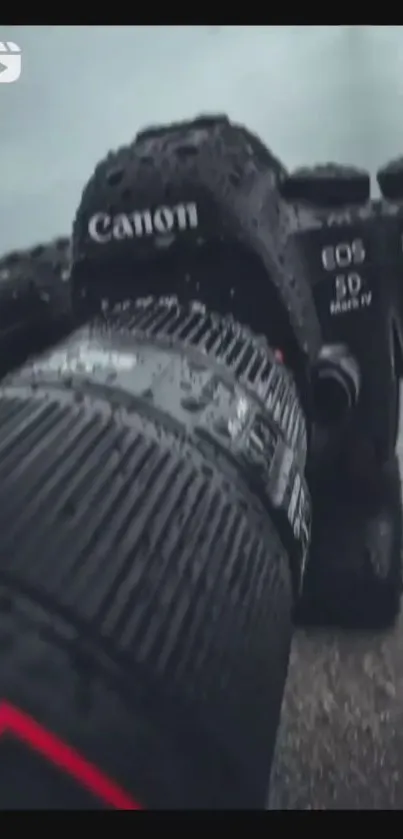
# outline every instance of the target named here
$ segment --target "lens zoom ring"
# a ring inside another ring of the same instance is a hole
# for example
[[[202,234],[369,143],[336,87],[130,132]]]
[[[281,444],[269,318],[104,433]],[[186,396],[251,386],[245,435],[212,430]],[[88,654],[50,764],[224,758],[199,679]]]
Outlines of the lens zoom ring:
[[[0,405],[0,580],[27,592],[51,611],[64,613],[78,626],[83,640],[87,631],[98,637],[106,651],[126,657],[128,678],[142,665],[170,694],[188,698],[218,739],[233,744],[233,752],[256,769],[256,761],[265,767],[273,741],[288,651],[290,610],[290,584],[287,556],[268,515],[216,469],[190,441],[139,415],[103,406],[101,400],[72,397],[72,392],[20,388],[16,385],[2,390]]]

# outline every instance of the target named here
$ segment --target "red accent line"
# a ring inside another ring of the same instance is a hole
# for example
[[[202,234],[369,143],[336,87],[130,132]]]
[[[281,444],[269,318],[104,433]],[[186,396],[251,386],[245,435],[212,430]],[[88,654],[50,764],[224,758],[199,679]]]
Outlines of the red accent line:
[[[115,809],[126,810],[142,810],[141,805],[128,795],[122,788],[100,771],[97,767],[86,760],[73,748],[48,731],[28,715],[7,702],[1,702],[0,707],[0,737],[10,733],[30,747],[34,751],[40,754],[72,778],[82,787],[86,788],[106,805]]]

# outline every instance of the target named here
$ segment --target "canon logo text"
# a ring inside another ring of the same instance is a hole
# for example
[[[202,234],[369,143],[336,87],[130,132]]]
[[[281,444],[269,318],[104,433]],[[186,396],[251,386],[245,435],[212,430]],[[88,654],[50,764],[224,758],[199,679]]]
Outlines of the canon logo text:
[[[88,226],[88,232],[91,239],[100,244],[106,244],[112,241],[120,241],[148,236],[162,236],[173,233],[198,228],[198,211],[196,203],[192,202],[177,205],[172,207],[166,206],[161,206],[154,210],[146,209],[133,212],[129,214],[120,213],[112,216],[104,212],[98,212],[91,217]]]

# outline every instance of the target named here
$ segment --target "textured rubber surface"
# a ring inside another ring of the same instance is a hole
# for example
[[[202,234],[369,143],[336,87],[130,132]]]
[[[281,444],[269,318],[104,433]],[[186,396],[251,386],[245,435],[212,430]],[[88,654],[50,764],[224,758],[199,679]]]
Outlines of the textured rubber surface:
[[[89,362],[93,386],[104,387],[111,379],[111,372],[96,367],[98,342],[101,334],[106,348],[116,346],[125,354],[130,347],[133,333],[139,348],[134,369],[128,374],[119,370],[121,355],[113,355],[118,366],[114,373],[115,386],[126,390],[132,399],[140,400],[140,410],[155,415],[161,412],[169,424],[178,424],[208,456],[213,453],[214,460],[230,479],[235,481],[234,464],[241,473],[246,486],[263,502],[289,557],[295,594],[299,595],[309,542],[311,518],[309,494],[304,475],[306,460],[306,425],[293,383],[284,366],[262,345],[235,323],[202,313],[199,306],[187,308],[152,302],[143,306],[134,307],[109,321],[107,326],[89,328],[89,342],[70,342],[67,355],[61,351],[52,355],[50,373],[45,359],[42,375],[54,376],[54,370],[67,369],[67,375]],[[186,360],[177,361],[177,348],[181,348]]]
[[[115,372],[128,363],[116,329],[109,332],[116,342],[110,372],[100,387],[93,356],[79,369],[50,360],[52,353],[6,381],[0,392],[0,582],[17,610],[26,599],[30,608],[42,609],[52,637],[42,645],[39,627],[23,633],[16,617],[0,619],[9,641],[1,647],[0,694],[65,738],[148,807],[264,807],[287,666],[291,631],[292,594],[289,560],[263,505],[248,489],[241,472],[231,478],[217,456],[207,455],[177,423],[168,423],[164,412],[146,410],[146,400],[133,400]],[[147,351],[131,338],[133,350],[139,359]],[[153,402],[149,378],[143,376],[149,404]],[[86,710],[78,703],[82,684]]]
[[[27,356],[33,352],[37,352],[65,335],[72,327],[72,319],[70,287],[67,277],[70,244],[68,238],[59,238],[49,243],[21,251],[10,252],[0,259],[0,337],[1,357],[0,374],[4,375],[8,370],[24,361]]]
[[[222,117],[206,117],[142,132],[131,144],[112,152],[99,164],[84,190],[73,228],[73,248],[74,274],[78,291],[91,297],[113,296],[119,288],[119,276],[131,266],[132,274],[131,296],[175,294],[182,300],[196,299],[222,314],[231,313],[258,334],[263,333],[272,345],[271,326],[281,335],[287,359],[303,392],[308,363],[315,358],[320,345],[320,331],[309,285],[296,252],[289,240],[290,227],[294,228],[299,222],[281,202],[278,186],[285,170],[253,134]],[[142,226],[147,208],[183,208],[183,203],[197,214],[197,221],[173,236],[143,235],[143,226],[136,232],[121,228],[122,215]],[[107,243],[95,241],[90,231],[91,219],[99,213],[106,214],[114,231]],[[222,260],[220,281],[209,277],[222,251],[231,253],[231,264]],[[183,282],[167,283],[176,273],[168,270],[169,262],[188,266],[183,272]],[[156,287],[155,268],[162,260],[165,273],[165,287]],[[234,282],[231,267],[238,259],[243,263],[243,272],[239,282]],[[106,284],[101,284],[100,276],[108,272]],[[194,278],[192,267],[199,267],[199,273]],[[143,268],[152,262],[152,272]]]
[[[399,459],[395,456],[365,487],[340,479],[337,484],[329,475],[326,486],[321,483],[313,490],[313,524],[310,557],[305,578],[304,595],[300,604],[299,615],[300,622],[340,626],[349,628],[380,629],[393,625],[399,615],[402,586],[402,553],[403,523]]]

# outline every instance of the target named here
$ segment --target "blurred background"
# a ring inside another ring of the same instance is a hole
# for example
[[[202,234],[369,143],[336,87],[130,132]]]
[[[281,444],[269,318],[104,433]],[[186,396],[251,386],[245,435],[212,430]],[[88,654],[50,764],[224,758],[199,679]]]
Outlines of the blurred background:
[[[129,140],[136,130],[148,123],[188,117],[202,111],[225,111],[258,132],[288,165],[331,159],[363,165],[374,171],[381,162],[403,151],[403,27],[339,26],[171,26],[92,26],[11,26],[0,29],[0,39],[15,41],[22,50],[23,70],[17,83],[0,86],[0,173],[2,186],[0,200],[0,252],[67,232],[82,188],[97,159],[109,149]]]

